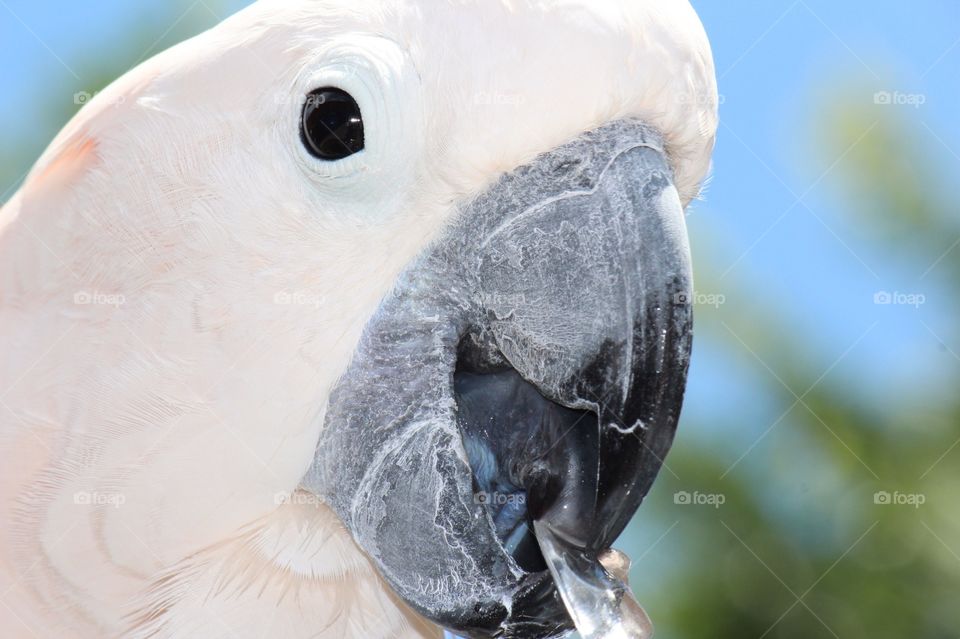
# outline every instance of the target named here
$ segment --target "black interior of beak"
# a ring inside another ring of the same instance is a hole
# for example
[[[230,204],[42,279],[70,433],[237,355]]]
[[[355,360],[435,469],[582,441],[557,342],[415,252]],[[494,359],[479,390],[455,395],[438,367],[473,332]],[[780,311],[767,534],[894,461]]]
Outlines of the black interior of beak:
[[[521,568],[530,573],[545,571],[547,567],[534,534],[532,522],[561,499],[565,500],[576,490],[595,491],[595,486],[564,486],[564,475],[569,472],[569,446],[583,443],[583,434],[597,433],[597,416],[592,412],[568,409],[547,399],[532,385],[511,368],[499,353],[474,336],[468,336],[461,341],[454,379],[455,395],[458,407],[458,423],[473,474],[475,499],[487,509],[499,539]],[[597,448],[588,443],[587,457],[595,459]],[[583,494],[572,501],[582,501]]]

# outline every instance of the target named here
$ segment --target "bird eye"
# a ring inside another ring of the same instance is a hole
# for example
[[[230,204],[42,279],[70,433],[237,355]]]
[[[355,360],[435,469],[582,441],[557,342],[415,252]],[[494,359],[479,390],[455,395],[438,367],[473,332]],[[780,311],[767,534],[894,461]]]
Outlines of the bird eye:
[[[327,87],[315,90],[308,94],[303,108],[301,120],[301,135],[304,146],[314,156],[322,160],[330,161],[341,160],[364,149],[364,126],[359,106],[352,96],[344,91],[336,88]]]

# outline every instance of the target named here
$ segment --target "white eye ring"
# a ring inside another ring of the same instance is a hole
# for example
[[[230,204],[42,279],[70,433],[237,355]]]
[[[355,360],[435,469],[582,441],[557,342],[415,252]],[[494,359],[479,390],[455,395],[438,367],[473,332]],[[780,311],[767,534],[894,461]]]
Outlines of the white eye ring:
[[[390,126],[385,117],[386,106],[378,88],[373,86],[363,68],[366,58],[358,58],[348,61],[344,59],[334,61],[312,72],[299,86],[300,100],[291,116],[295,118],[299,160],[309,173],[321,178],[339,178],[366,171],[382,150],[383,139],[388,133],[384,129]],[[304,102],[312,92],[321,87],[335,87],[350,95],[358,105],[364,121],[364,149],[337,161],[324,160],[311,155],[301,143],[300,133]]]
[[[298,162],[309,176],[322,188],[332,188],[370,174],[390,175],[393,181],[401,173],[409,170],[410,156],[421,144],[417,83],[418,77],[406,54],[391,40],[378,36],[355,36],[348,39],[334,39],[315,57],[315,64],[308,64],[304,73],[296,80],[295,89],[299,98],[289,117],[296,123],[292,143],[296,144]],[[304,101],[311,92],[324,87],[334,87],[347,93],[356,101],[362,115],[364,130],[364,149],[337,161],[323,160],[312,155],[301,143],[300,130]]]

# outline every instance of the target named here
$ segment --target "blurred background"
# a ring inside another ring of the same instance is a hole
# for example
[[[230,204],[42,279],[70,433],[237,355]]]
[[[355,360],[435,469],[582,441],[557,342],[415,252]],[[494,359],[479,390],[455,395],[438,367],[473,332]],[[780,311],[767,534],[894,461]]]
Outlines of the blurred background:
[[[689,216],[697,278],[697,336],[687,399],[676,444],[653,491],[619,544],[633,558],[632,583],[663,639],[954,638],[960,636],[960,499],[960,322],[960,190],[960,4],[955,0],[880,1],[852,0],[692,0],[713,43],[722,98],[721,125],[712,182]],[[46,144],[91,95],[138,62],[216,23],[248,3],[238,0],[99,0],[95,3],[44,3],[31,0],[0,0],[0,116],[0,202],[8,200]]]

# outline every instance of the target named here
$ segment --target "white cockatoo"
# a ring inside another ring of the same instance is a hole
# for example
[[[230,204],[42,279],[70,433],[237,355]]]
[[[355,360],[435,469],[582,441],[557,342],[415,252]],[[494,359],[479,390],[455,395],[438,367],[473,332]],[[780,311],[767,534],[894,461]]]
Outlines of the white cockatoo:
[[[717,126],[717,92],[708,40],[688,0],[261,0],[215,28],[148,61],[95,97],[58,136],[0,215],[0,629],[2,637],[309,637],[356,639],[441,636],[442,628],[473,637],[549,637],[578,626],[585,637],[632,636],[629,590],[599,562],[647,493],[676,427],[690,349],[690,268],[683,213],[707,173]]]

